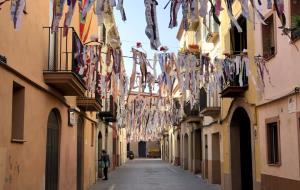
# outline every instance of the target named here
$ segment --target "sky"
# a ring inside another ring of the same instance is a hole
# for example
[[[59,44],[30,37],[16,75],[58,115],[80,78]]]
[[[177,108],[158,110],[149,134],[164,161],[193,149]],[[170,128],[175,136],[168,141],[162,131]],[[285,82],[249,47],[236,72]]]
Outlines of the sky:
[[[122,21],[121,16],[119,10],[114,9],[114,13],[122,44],[123,55],[132,56],[131,50],[132,46],[135,46],[136,42],[141,42],[144,50],[146,50],[147,54],[147,58],[153,59],[155,51],[150,49],[150,42],[145,33],[146,24],[145,11],[144,0],[124,0],[124,7],[127,17],[127,21]],[[170,4],[165,10],[164,8],[169,0],[158,0],[157,13],[157,18],[159,30],[160,41],[162,45],[168,46],[170,52],[177,52],[179,48],[179,43],[176,38],[178,27],[171,29],[168,28],[170,17]],[[133,59],[125,58],[124,57],[125,67],[128,76],[130,76],[132,68]],[[179,11],[178,16],[178,24],[181,20],[181,11]],[[159,74],[159,68],[158,71]]]

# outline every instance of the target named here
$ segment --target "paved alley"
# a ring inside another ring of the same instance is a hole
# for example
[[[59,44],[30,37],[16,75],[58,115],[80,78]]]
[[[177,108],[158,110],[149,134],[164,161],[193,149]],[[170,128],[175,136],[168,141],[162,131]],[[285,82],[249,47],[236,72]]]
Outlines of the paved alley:
[[[97,184],[91,190],[186,190],[184,189],[193,190],[218,190],[220,189],[218,185],[212,185],[208,184],[199,177],[181,169],[181,168],[171,165],[161,160],[155,159],[136,159],[132,161],[129,161],[123,166],[114,171],[109,174],[109,180],[105,181],[99,180]]]

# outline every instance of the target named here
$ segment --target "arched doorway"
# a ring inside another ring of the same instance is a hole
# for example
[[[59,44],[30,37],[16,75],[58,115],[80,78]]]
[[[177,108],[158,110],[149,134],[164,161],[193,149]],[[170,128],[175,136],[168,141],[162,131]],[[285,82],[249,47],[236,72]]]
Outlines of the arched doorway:
[[[138,144],[138,152],[139,158],[146,158],[147,154],[146,156],[146,142],[144,141],[140,141]]]
[[[185,134],[184,137],[183,152],[184,152],[183,167],[186,171],[188,168],[188,134]]]
[[[232,186],[232,190],[241,190],[239,189],[248,190],[253,190],[253,179],[252,162],[251,129],[251,124],[250,119],[247,113],[244,109],[240,107],[234,111],[230,125],[230,130],[231,162],[231,172]]]
[[[177,164],[180,165],[182,165],[180,163],[182,162],[180,161],[181,159],[180,160],[181,154],[181,147],[180,149],[181,144],[180,139],[180,135],[177,135]]]
[[[84,154],[84,119],[81,117],[78,118],[77,127],[77,190],[82,190],[83,188],[83,172]]]
[[[100,159],[102,150],[103,149],[102,144],[102,134],[103,133],[99,132],[98,137],[98,161]],[[98,178],[102,178],[102,170],[99,166],[100,166],[100,163],[98,163],[98,174]]]
[[[45,189],[48,190],[57,190],[58,188],[59,165],[59,153],[60,133],[60,115],[58,110],[54,109],[50,112],[50,113],[48,117],[47,130],[47,137],[46,152],[46,156],[45,183]]]

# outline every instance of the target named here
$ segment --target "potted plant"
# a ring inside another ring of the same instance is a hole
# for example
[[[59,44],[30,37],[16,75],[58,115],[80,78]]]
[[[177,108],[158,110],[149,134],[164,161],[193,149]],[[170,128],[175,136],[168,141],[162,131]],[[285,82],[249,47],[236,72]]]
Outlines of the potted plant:
[[[300,39],[300,15],[294,15],[296,16],[292,16],[292,21],[291,34],[292,40]]]

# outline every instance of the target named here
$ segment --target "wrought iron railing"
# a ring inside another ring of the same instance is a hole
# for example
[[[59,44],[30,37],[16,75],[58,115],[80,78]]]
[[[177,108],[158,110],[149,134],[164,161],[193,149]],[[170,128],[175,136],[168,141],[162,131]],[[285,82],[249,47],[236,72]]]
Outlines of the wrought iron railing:
[[[221,85],[221,89],[222,91],[228,87],[243,87],[248,86],[247,66],[242,64],[242,57],[238,55],[231,55],[230,58],[226,58],[223,60],[222,61],[222,70]],[[237,64],[237,59],[240,59],[241,64]]]
[[[72,72],[83,84],[84,82],[83,77],[80,73],[80,69],[84,67],[84,63],[82,57],[83,49],[83,45],[79,37],[73,27],[58,27],[57,31],[52,32],[51,27],[43,27],[48,30],[48,62],[45,67],[44,72]]]
[[[199,100],[196,100],[195,104],[192,106],[189,101],[185,102],[184,105],[184,112],[185,116],[198,116],[200,112],[200,104]]]
[[[110,115],[115,116],[117,115],[117,104],[116,104],[112,95],[111,95],[106,98],[102,100],[102,108],[101,112],[106,113],[110,113]]]

